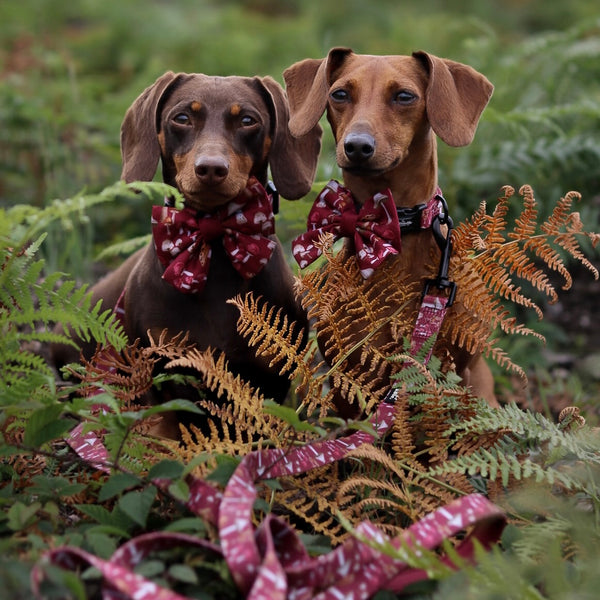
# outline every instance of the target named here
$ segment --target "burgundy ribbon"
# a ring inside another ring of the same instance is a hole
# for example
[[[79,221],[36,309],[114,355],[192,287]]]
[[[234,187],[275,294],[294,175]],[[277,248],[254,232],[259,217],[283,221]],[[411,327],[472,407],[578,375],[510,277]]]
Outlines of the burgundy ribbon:
[[[76,548],[64,547],[47,552],[32,572],[32,586],[39,599],[39,585],[44,577],[43,564],[53,564],[72,569],[91,564],[99,569],[105,581],[104,598],[108,600],[119,598],[182,600],[181,596],[133,573],[133,567],[155,549],[182,546],[201,547],[224,555],[234,580],[247,599],[252,600],[351,598],[357,600],[370,598],[377,590],[400,591],[410,584],[427,578],[427,572],[409,567],[404,561],[377,550],[378,544],[388,544],[397,549],[407,545],[435,549],[446,539],[472,526],[473,530],[457,549],[458,555],[469,561],[474,561],[474,539],[487,549],[498,540],[505,523],[505,517],[500,509],[478,494],[465,496],[431,513],[410,527],[399,538],[391,539],[369,522],[361,522],[356,529],[357,535],[328,554],[311,558],[294,530],[282,520],[270,514],[256,530],[252,522],[253,507],[257,494],[255,483],[260,480],[296,475],[341,459],[363,444],[373,442],[376,437],[361,430],[342,438],[314,442],[290,450],[276,449],[251,452],[243,458],[222,493],[209,483],[195,479],[191,480],[188,508],[211,523],[218,524],[221,549],[190,536],[163,532],[150,533],[135,538],[123,546],[107,561]],[[383,402],[371,421],[377,436],[383,435],[393,422],[393,405]],[[98,442],[77,447],[79,454],[98,466]],[[162,487],[168,486],[169,481],[155,481]],[[444,559],[452,567],[458,566]]]
[[[345,598],[349,600],[366,600],[379,590],[402,591],[407,585],[428,578],[426,571],[409,567],[405,562],[377,549],[378,544],[398,549],[407,547],[436,550],[444,540],[470,527],[471,531],[455,550],[458,555],[470,562],[474,562],[475,540],[487,549],[498,540],[506,522],[504,513],[483,496],[476,494],[464,496],[424,517],[392,540],[367,520],[356,527],[356,535],[330,553],[312,559],[294,529],[277,517],[269,514],[257,529],[253,524],[253,506],[257,496],[256,483],[261,480],[296,475],[342,459],[362,444],[371,443],[390,429],[394,416],[393,403],[382,402],[371,420],[375,435],[360,430],[342,438],[318,441],[289,449],[274,449],[251,452],[242,459],[223,492],[208,482],[194,478],[189,478],[190,494],[188,509],[219,528],[220,548],[195,537],[172,533],[158,532],[142,535],[121,546],[109,560],[103,560],[78,548],[63,547],[47,552],[31,574],[33,592],[40,598],[40,585],[44,578],[44,564],[52,564],[74,570],[94,565],[104,577],[103,600],[130,598],[138,600],[189,600],[134,573],[134,567],[153,551],[177,546],[202,548],[224,556],[236,584],[248,600],[301,600]],[[425,294],[412,342],[412,351],[417,352],[430,335],[438,331],[445,313],[447,299]],[[109,471],[108,454],[97,432],[84,433],[81,425],[73,430],[68,441],[77,453],[96,468]],[[155,485],[167,490],[170,481],[154,480]],[[459,568],[447,558],[442,558],[450,567]]]
[[[246,279],[253,278],[267,263],[277,244],[268,237],[275,231],[271,200],[263,187],[255,178],[251,178],[243,192],[224,207],[212,213],[199,213],[187,207],[181,210],[166,206],[153,206],[152,211],[152,230],[154,243],[159,260],[165,268],[163,278],[184,293],[197,293],[202,291],[207,279],[211,253],[210,242],[222,237],[224,247],[235,269]]]
[[[307,218],[307,231],[296,238],[292,246],[292,252],[301,269],[306,267],[320,256],[321,250],[315,244],[323,233],[332,233],[335,240],[346,236],[353,239],[361,272],[364,278],[368,278],[387,256],[399,253],[401,248],[400,229],[395,205],[390,192],[379,193],[365,202],[363,206],[357,208],[351,192],[332,179],[316,199]]]
[[[440,330],[447,311],[448,297],[440,295],[426,294],[422,299],[414,328],[411,337],[411,343],[410,352],[412,356],[416,356],[425,342],[433,336],[438,334]],[[423,361],[426,363],[430,360],[433,349],[432,345]]]
[[[191,600],[159,585],[134,572],[135,567],[152,552],[167,550],[174,547],[206,550],[220,556],[220,549],[210,542],[187,534],[155,532],[141,535],[128,541],[116,550],[109,560],[105,560],[76,547],[62,547],[46,553],[40,562],[34,566],[31,575],[32,588],[36,597],[41,599],[40,587],[44,577],[44,565],[49,564],[80,572],[91,566],[95,567],[103,576],[102,600]]]

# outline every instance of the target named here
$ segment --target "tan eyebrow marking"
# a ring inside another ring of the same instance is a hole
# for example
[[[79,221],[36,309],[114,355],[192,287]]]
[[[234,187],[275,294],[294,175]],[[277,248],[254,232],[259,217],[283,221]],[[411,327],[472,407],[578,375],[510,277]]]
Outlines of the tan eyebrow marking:
[[[202,106],[200,102],[196,101],[194,101],[193,103],[192,101],[191,107],[192,111],[197,112],[199,112],[200,111]]]
[[[241,110],[241,106],[238,104],[234,104],[231,106],[230,113],[232,116],[236,116],[240,114]]]

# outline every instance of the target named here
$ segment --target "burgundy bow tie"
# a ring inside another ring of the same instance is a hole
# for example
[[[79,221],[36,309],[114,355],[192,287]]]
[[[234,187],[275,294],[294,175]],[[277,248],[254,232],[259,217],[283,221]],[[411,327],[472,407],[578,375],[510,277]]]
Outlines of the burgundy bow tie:
[[[360,270],[366,280],[388,255],[398,254],[401,248],[400,229],[396,208],[389,189],[384,193],[378,193],[371,198],[361,207],[357,209],[351,192],[332,179],[316,199],[308,216],[307,231],[296,238],[293,243],[292,252],[301,268],[306,267],[320,256],[321,250],[314,244],[323,232],[331,232],[336,240],[343,237],[353,238]]]
[[[264,188],[255,178],[251,178],[242,193],[224,207],[212,213],[199,213],[187,207],[181,210],[170,207],[152,206],[152,232],[157,255],[165,270],[162,277],[183,293],[197,293],[202,291],[206,282],[211,254],[210,242],[222,236],[224,247],[235,269],[246,279],[253,277],[267,264],[277,243],[267,237],[275,232],[271,201]]]

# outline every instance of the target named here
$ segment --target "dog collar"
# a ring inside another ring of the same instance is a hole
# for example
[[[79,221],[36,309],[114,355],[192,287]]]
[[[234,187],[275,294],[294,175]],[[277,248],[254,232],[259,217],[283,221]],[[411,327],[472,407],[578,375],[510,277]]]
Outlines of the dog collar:
[[[402,234],[427,229],[432,226],[435,216],[441,214],[445,205],[445,201],[443,197],[441,189],[438,187],[430,200],[426,203],[422,203],[412,207],[397,207],[398,220]]]

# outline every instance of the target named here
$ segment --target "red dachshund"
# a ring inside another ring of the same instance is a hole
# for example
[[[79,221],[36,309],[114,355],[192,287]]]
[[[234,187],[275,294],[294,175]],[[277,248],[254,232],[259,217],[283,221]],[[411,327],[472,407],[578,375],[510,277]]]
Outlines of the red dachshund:
[[[480,116],[491,96],[493,87],[485,77],[469,66],[421,52],[406,56],[381,56],[359,55],[346,48],[333,48],[325,59],[307,59],[292,65],[284,74],[291,110],[290,131],[300,139],[314,128],[325,111],[335,138],[337,164],[342,169],[344,185],[358,206],[363,206],[378,194],[389,191],[400,216],[410,213],[419,205],[427,206],[438,191],[436,135],[451,146],[464,146],[472,141]],[[398,272],[420,286],[430,274],[429,267],[431,251],[439,253],[435,232],[428,226],[402,235],[401,252],[389,260],[396,260]],[[474,392],[496,405],[490,369],[480,354],[471,354],[463,348],[455,347],[452,352],[457,371]],[[452,310],[461,310],[459,295]],[[350,240],[346,246],[353,254],[356,250]],[[359,339],[365,332],[356,332]]]

